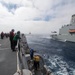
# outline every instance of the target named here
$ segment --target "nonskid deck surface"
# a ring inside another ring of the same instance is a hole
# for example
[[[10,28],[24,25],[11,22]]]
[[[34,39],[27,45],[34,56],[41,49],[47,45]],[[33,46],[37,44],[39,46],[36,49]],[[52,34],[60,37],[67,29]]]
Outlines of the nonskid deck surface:
[[[16,61],[16,52],[12,52],[11,48],[10,47],[10,43],[9,38],[4,38],[2,41],[0,38],[0,75],[13,75],[16,71],[16,64],[17,66]]]

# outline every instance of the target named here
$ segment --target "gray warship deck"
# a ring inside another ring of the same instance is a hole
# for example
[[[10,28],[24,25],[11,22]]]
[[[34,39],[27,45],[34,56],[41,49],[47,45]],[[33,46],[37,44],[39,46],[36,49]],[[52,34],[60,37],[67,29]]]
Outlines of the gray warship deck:
[[[9,38],[5,38],[1,40],[0,38],[0,75],[13,75],[16,71],[16,64],[17,66],[16,61],[16,52],[12,52],[11,48],[10,47],[10,43]]]

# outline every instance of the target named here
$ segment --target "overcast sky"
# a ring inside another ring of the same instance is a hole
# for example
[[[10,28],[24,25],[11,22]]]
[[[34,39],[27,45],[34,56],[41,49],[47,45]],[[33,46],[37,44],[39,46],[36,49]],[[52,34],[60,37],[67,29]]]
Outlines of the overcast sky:
[[[16,30],[15,32],[19,30],[24,33],[29,33],[29,32],[37,34],[36,33],[40,34],[39,33],[43,34],[41,33],[50,34],[52,30],[53,31],[57,31],[58,33],[59,27],[60,29],[62,25],[69,24],[71,19],[71,17],[74,13],[75,15],[75,0],[0,0],[0,33],[1,31],[8,32],[13,28]]]

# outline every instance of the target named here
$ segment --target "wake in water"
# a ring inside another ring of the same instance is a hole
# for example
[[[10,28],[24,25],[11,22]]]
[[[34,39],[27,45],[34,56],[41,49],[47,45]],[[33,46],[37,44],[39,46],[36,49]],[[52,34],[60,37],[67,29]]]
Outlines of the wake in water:
[[[32,35],[34,36],[30,35],[26,37],[28,38],[27,39],[29,46],[30,47],[34,49],[44,57],[45,63],[48,67],[49,68],[51,69],[54,74],[55,75],[75,75],[75,60],[73,59],[72,61],[71,58],[74,57],[75,53],[74,55],[74,51],[73,53],[71,52],[75,50],[73,49],[75,46],[74,44],[67,43],[63,43],[58,41],[56,41],[49,39],[52,38],[48,35]],[[70,52],[70,56],[69,54]]]
[[[67,63],[63,58],[62,56],[54,55],[55,56],[50,56],[44,55],[45,60],[46,64],[47,65],[49,69],[51,69],[54,74],[55,75],[74,75],[74,68],[70,67]],[[47,56],[47,57],[46,58],[46,56]]]

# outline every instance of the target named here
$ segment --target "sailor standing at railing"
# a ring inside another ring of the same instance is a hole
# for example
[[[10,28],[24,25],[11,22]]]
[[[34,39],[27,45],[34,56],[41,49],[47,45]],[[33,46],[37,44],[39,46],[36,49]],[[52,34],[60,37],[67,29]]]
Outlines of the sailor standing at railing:
[[[13,51],[15,51],[15,48],[17,45],[18,40],[21,39],[20,36],[20,31],[18,31],[14,37],[13,40]]]

